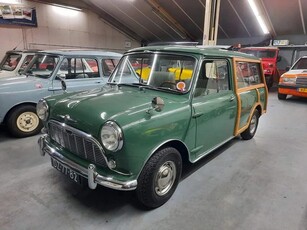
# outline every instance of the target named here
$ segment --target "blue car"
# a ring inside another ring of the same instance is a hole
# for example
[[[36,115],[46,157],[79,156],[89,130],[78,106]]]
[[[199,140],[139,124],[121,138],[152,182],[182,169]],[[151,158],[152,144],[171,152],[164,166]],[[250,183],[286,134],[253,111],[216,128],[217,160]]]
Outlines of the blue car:
[[[110,74],[118,62],[122,55],[118,53],[94,50],[58,50],[56,51],[41,51],[36,54],[25,70],[23,74],[15,77],[4,77],[0,78],[0,124],[6,125],[10,134],[16,137],[26,137],[34,135],[40,132],[42,124],[36,113],[36,104],[40,99],[49,95],[55,95],[64,93],[61,82],[65,81],[66,85],[66,92],[86,90],[103,86],[107,81]]]

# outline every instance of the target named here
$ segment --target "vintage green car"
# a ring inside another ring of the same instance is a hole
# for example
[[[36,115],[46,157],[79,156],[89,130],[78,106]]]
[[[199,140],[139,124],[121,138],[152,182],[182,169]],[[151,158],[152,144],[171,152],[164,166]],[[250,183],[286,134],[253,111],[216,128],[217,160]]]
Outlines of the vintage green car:
[[[101,88],[82,92],[48,97],[39,101],[36,112],[44,122],[45,127],[39,141],[41,155],[50,154],[52,166],[66,175],[75,182],[85,181],[92,190],[98,185],[118,190],[135,190],[139,201],[146,207],[155,209],[165,203],[173,195],[181,176],[183,161],[195,162],[240,134],[244,141],[253,138],[257,129],[259,117],[266,112],[268,93],[260,60],[245,54],[213,47],[181,46],[153,46],[139,48],[126,52],[113,72],[107,85]],[[141,77],[143,67],[151,71],[146,78]],[[181,74],[191,72],[181,79]]]

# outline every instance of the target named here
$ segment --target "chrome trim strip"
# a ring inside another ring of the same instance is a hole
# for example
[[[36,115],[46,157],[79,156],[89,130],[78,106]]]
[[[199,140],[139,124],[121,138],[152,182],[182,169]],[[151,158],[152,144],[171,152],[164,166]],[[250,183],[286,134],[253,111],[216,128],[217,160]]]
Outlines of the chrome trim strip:
[[[67,167],[72,169],[80,174],[84,178],[88,179],[88,185],[90,189],[95,189],[98,184],[112,189],[126,191],[135,190],[137,187],[137,180],[124,181],[120,181],[116,180],[111,177],[106,177],[97,173],[96,168],[94,164],[89,164],[88,168],[85,168],[68,159],[51,146],[47,139],[48,135],[45,134],[39,138],[38,143],[40,149],[40,153],[43,157],[47,152],[50,156],[50,157],[55,159]]]

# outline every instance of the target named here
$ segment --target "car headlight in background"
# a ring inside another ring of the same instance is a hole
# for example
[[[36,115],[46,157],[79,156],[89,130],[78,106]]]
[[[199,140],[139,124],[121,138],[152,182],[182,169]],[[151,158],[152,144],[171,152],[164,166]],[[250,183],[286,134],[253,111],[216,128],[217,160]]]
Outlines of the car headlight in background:
[[[49,107],[47,103],[44,99],[40,99],[38,103],[36,108],[37,114],[40,119],[44,121],[46,121],[49,115]]]
[[[295,78],[283,77],[281,79],[282,84],[283,83],[292,84],[296,84],[296,76]]]
[[[101,130],[101,135],[100,133],[102,143],[103,145],[107,150],[115,152],[121,149],[123,145],[123,136],[122,131],[118,125],[115,122],[111,121],[107,121],[103,126]]]

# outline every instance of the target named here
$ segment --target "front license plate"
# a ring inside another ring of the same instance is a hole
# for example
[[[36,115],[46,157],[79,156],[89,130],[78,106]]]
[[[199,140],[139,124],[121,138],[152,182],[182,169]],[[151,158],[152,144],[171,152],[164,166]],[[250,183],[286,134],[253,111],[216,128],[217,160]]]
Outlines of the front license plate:
[[[299,92],[303,92],[307,93],[307,88],[299,88],[298,90]]]
[[[79,174],[73,170],[65,166],[60,162],[59,161],[52,158],[51,159],[51,164],[53,167],[67,176],[73,181],[79,184],[81,184],[81,178],[80,174]]]

